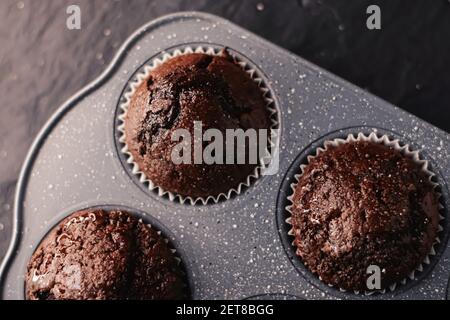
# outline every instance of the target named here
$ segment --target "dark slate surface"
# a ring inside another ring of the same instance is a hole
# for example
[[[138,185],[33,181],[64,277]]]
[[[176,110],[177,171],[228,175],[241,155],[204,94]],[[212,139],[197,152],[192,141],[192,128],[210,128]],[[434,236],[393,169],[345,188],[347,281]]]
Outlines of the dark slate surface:
[[[2,102],[0,112],[0,258],[4,254],[9,240],[14,189],[19,171],[28,148],[39,130],[55,109],[73,94],[99,75],[124,40],[136,29],[153,18],[169,13],[184,10],[199,10],[222,16],[323,67],[449,132],[450,129],[450,2],[446,0],[375,1],[355,0],[270,0],[257,1],[217,0],[161,1],[139,0],[33,0],[19,1],[1,0],[0,5],[0,86]],[[365,27],[366,11],[368,4],[379,4],[382,11],[382,31],[370,31]],[[82,29],[78,31],[66,30],[66,7],[71,4],[78,4],[82,11]]]

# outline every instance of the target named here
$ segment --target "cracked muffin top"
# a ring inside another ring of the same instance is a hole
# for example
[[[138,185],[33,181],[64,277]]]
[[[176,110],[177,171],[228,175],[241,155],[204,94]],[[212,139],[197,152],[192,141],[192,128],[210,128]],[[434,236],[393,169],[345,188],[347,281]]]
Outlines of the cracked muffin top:
[[[32,300],[102,300],[121,299],[144,300],[179,299],[186,298],[185,286],[179,265],[167,244],[157,231],[123,211],[105,211],[97,209],[77,212],[65,219],[50,232],[35,251],[28,264],[26,278],[26,298]]]
[[[216,164],[194,164],[193,158],[194,152],[192,147],[191,163],[175,164],[171,158],[172,150],[181,140],[172,141],[172,133],[178,129],[186,129],[194,137],[194,121],[201,121],[203,133],[208,129],[217,129],[224,133],[226,129],[270,129],[270,116],[260,88],[239,65],[237,65],[224,49],[221,55],[217,56],[197,53],[183,55],[172,58],[153,70],[137,89],[131,99],[125,121],[125,142],[140,170],[156,185],[166,191],[195,198],[200,197],[216,196],[238,186],[242,182],[254,171],[256,164]],[[216,183],[219,178],[222,183]]]
[[[427,175],[418,164],[398,151],[382,144],[367,142],[350,142],[339,146],[331,146],[310,161],[300,178],[294,192],[291,221],[295,238],[294,243],[297,248],[297,254],[308,268],[326,283],[343,289],[361,291],[368,290],[367,283],[368,276],[367,269],[370,265],[377,265],[381,271],[381,290],[404,279],[422,263],[429,253],[437,235],[439,216],[439,209],[437,197]]]

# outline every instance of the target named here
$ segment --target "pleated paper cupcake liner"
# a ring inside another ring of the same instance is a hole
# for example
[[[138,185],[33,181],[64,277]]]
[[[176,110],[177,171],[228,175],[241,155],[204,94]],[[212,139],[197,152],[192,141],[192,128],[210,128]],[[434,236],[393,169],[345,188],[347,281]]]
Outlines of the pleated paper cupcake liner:
[[[417,280],[417,274],[423,271],[430,262],[430,258],[436,254],[435,247],[440,243],[439,234],[443,231],[442,222],[445,218],[440,214],[444,208],[442,204],[441,194],[438,190],[439,185],[432,180],[436,176],[429,168],[430,166],[427,160],[421,159],[419,151],[410,149],[412,148],[407,144],[401,145],[399,139],[392,139],[386,135],[378,135],[374,132],[367,135],[363,133],[353,134],[349,134],[346,139],[339,138],[325,141],[322,147],[317,148],[314,155],[307,156],[308,165],[315,157],[324,152],[330,147],[334,147],[351,142],[362,141],[367,141],[375,143],[383,144],[398,151],[418,164],[428,177],[429,182],[432,186],[438,199],[440,215],[439,215],[438,234],[433,244],[429,253],[420,265],[415,268],[407,277],[400,281],[389,286],[389,289],[360,291],[352,291],[357,294],[371,295],[375,293],[385,293],[389,290],[391,292],[401,285],[405,285],[408,280]],[[288,213],[292,215],[293,198],[297,184],[307,165],[303,163],[300,167],[300,173],[294,176],[295,181],[290,186],[292,191],[291,195],[287,198],[289,205],[285,208]],[[294,227],[291,221],[291,216],[284,221],[292,227],[288,232],[289,236],[294,237]],[[326,285],[337,289],[342,292],[347,292],[349,291],[329,284]],[[294,240],[291,245],[296,247]],[[318,276],[321,281],[323,280]],[[297,256],[301,261],[301,258]]]
[[[119,141],[121,145],[119,149],[121,153],[125,155],[127,163],[131,169],[131,174],[137,176],[139,181],[149,190],[156,192],[161,197],[166,196],[172,201],[177,201],[182,204],[187,203],[193,205],[198,204],[217,203],[222,200],[229,200],[233,195],[238,195],[246,188],[247,188],[262,175],[263,170],[267,169],[267,165],[270,161],[270,154],[269,150],[265,149],[265,156],[261,158],[252,173],[247,176],[245,180],[241,182],[234,188],[214,196],[202,197],[195,197],[185,196],[165,190],[153,182],[141,170],[126,145],[125,126],[126,117],[132,96],[143,81],[145,81],[153,70],[172,58],[182,55],[195,53],[199,53],[217,56],[222,55],[222,49],[218,49],[210,46],[199,46],[195,47],[188,46],[175,49],[171,52],[166,52],[154,59],[143,67],[142,71],[138,72],[134,79],[129,81],[128,85],[123,95],[123,101],[119,107],[121,112],[118,117],[119,123],[117,128],[120,134]],[[251,64],[240,57],[227,52],[234,60],[236,64],[240,66],[257,85],[260,89],[270,116],[271,123],[268,138],[269,145],[271,149],[276,148],[277,141],[278,113],[270,91],[262,77],[258,72]]]

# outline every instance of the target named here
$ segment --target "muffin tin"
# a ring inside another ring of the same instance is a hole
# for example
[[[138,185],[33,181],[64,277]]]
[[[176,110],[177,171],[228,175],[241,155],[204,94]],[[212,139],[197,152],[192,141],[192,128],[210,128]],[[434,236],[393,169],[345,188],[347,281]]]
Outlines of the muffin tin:
[[[149,23],[133,34],[121,48],[111,64],[100,77],[65,103],[49,121],[34,143],[24,165],[18,184],[14,212],[14,226],[12,242],[0,270],[0,294],[2,299],[23,299],[26,265],[35,248],[50,229],[71,212],[88,207],[125,207],[162,231],[182,257],[193,299],[251,299],[255,298],[344,299],[448,299],[450,260],[448,209],[450,202],[447,183],[450,178],[450,138],[448,134],[286,51],[220,18],[202,13],[188,12],[166,16]],[[116,138],[117,112],[123,91],[133,74],[152,58],[174,48],[187,45],[227,46],[254,65],[262,73],[278,111],[280,133],[278,142],[280,153],[279,170],[276,175],[261,177],[240,194],[216,204],[196,205],[178,203],[148,190],[135,180],[120,155]],[[290,194],[290,183],[307,156],[326,139],[362,132],[374,131],[388,134],[421,151],[422,157],[430,161],[432,171],[436,174],[442,196],[444,227],[437,253],[418,278],[391,292],[368,296],[342,292],[326,286],[306,270],[294,253],[285,222],[286,197]]]

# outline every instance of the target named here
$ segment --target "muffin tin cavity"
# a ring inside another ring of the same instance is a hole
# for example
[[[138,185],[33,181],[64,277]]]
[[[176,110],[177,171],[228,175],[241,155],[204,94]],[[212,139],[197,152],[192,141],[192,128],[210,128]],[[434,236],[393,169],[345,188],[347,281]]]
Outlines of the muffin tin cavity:
[[[280,293],[273,293],[271,294],[262,294],[249,297],[243,300],[246,300],[292,300],[304,300],[303,298],[293,295],[286,294]]]
[[[194,288],[191,279],[190,270],[187,270],[185,262],[188,258],[185,254],[182,246],[179,240],[159,221],[149,214],[129,207],[109,205],[96,205],[92,206],[86,207],[68,211],[58,215],[59,219],[45,232],[33,250],[32,255],[36,251],[43,239],[66,218],[77,212],[103,210],[106,212],[115,211],[119,211],[128,213],[150,227],[158,233],[166,243],[175,258],[176,262],[178,263],[183,277],[183,281],[185,286],[184,290],[185,290],[184,294],[188,298],[192,297]],[[26,295],[25,291],[26,289],[26,285],[24,282],[23,287],[23,299]],[[27,263],[23,267],[23,272],[26,273],[27,267]]]
[[[449,231],[447,213],[445,203],[448,198],[448,194],[447,190],[442,188],[443,179],[440,174],[433,171],[433,162],[435,161],[427,156],[426,149],[419,151],[420,159],[428,161],[428,170],[433,174],[431,179],[432,183],[436,185],[434,188],[439,198],[441,219],[439,224],[438,241],[434,246],[432,252],[422,265],[422,271],[415,271],[415,275],[414,279],[406,278],[402,282],[397,284],[393,290],[387,289],[381,292],[354,292],[346,291],[333,287],[322,282],[318,276],[314,274],[307,268],[296,254],[296,248],[293,243],[294,237],[288,233],[292,229],[292,225],[285,221],[292,216],[286,208],[293,204],[288,198],[293,195],[292,185],[297,181],[295,177],[301,173],[300,166],[308,163],[308,156],[315,156],[317,148],[323,148],[325,142],[337,139],[347,139],[349,134],[353,134],[356,139],[359,132],[368,137],[370,133],[375,133],[377,137],[388,136],[390,141],[399,140],[399,145],[402,147],[408,144],[411,151],[418,150],[416,144],[407,140],[400,135],[394,132],[380,128],[366,127],[355,127],[340,130],[330,133],[318,139],[313,142],[303,150],[299,154],[289,168],[284,178],[277,201],[277,216],[276,221],[283,246],[289,259],[296,270],[300,274],[313,285],[328,294],[344,298],[358,298],[358,296],[363,296],[367,297],[372,295],[395,296],[402,292],[407,291],[429,275],[432,271],[446,247],[446,243]]]
[[[223,49],[233,59],[235,63],[245,71],[246,75],[254,81],[260,89],[268,112],[270,124],[270,129],[275,129],[279,128],[279,116],[277,110],[276,100],[273,93],[268,85],[268,80],[261,70],[247,57],[233,48],[207,43],[190,43],[169,48],[150,58],[133,73],[122,92],[116,111],[115,120],[115,135],[116,148],[122,163],[125,169],[136,184],[145,192],[151,192],[172,201],[189,204],[200,204],[215,203],[229,199],[230,197],[238,195],[252,184],[256,180],[260,178],[263,167],[261,160],[258,166],[242,181],[237,185],[226,192],[214,196],[198,197],[183,196],[164,189],[145,175],[140,169],[138,164],[133,157],[125,141],[125,116],[128,111],[129,105],[133,95],[140,84],[147,79],[151,71],[173,58],[194,53],[206,54],[212,56],[220,56]],[[277,137],[273,138],[269,135],[267,144],[268,148],[274,148],[277,141]]]

